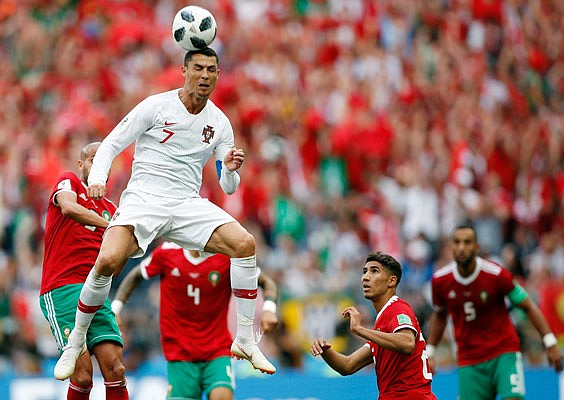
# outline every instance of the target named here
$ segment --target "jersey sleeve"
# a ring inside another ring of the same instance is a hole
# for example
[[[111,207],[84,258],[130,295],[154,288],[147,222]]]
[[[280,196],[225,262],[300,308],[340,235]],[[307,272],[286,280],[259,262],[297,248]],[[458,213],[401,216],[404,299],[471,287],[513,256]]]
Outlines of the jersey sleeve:
[[[218,165],[217,162],[222,162],[225,156],[234,146],[234,134],[232,126],[226,116],[221,134],[222,139],[219,141],[214,150],[215,152],[216,166]]]
[[[58,206],[56,199],[57,194],[63,191],[73,193],[77,196],[78,191],[78,187],[77,187],[80,183],[75,175],[70,173],[65,173],[60,176],[54,188],[52,193],[51,200],[54,204]]]
[[[416,318],[414,313],[412,309],[407,304],[403,303],[395,303],[390,311],[394,314],[389,319],[391,333],[392,332],[396,332],[402,329],[412,329],[417,335],[418,330],[415,324]]]
[[[163,254],[164,250],[160,247],[158,247],[147,257],[141,262],[140,267],[143,278],[147,280],[160,275],[164,272],[165,265],[164,263],[165,255]]]
[[[446,302],[444,297],[442,293],[441,292],[441,286],[439,280],[435,277],[434,276],[431,280],[432,294],[432,299],[433,305],[436,310],[441,310],[446,308]]]
[[[115,157],[119,154],[141,135],[151,127],[154,121],[155,108],[153,104],[152,97],[148,97],[132,109],[108,135],[104,139],[98,149],[94,158],[88,180],[88,185],[97,184],[105,184],[108,178],[108,174],[112,163]]]

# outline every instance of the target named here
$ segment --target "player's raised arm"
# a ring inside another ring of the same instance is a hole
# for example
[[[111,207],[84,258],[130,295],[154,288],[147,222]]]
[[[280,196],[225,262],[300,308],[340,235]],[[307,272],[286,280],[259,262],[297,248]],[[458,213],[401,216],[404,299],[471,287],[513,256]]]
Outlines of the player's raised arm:
[[[223,161],[219,167],[221,169],[219,173],[220,177],[220,185],[223,191],[228,194],[233,194],[237,189],[240,183],[240,176],[236,171],[241,167],[245,157],[244,150],[234,147],[229,151],[228,151],[224,157]]]
[[[105,186],[108,178],[111,165],[116,156],[119,154],[132,143],[144,132],[151,126],[153,119],[151,110],[153,99],[150,97],[141,102],[127,114],[115,128],[105,137],[97,151],[92,164],[90,174],[88,178],[88,195],[92,198],[99,199],[106,195],[106,190]]]

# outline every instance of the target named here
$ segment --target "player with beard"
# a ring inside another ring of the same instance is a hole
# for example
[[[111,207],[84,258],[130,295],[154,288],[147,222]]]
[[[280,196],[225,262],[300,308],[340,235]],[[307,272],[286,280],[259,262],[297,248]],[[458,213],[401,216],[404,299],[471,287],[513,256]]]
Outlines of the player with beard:
[[[454,261],[435,272],[432,278],[432,296],[435,310],[431,317],[427,352],[433,371],[435,366],[434,358],[435,348],[442,338],[449,314],[452,319],[458,354],[459,400],[494,400],[498,394],[502,399],[525,399],[525,387],[522,356],[519,337],[511,320],[505,300],[522,309],[541,336],[545,347],[549,363],[557,372],[562,371],[562,355],[558,347],[556,338],[543,315],[509,271],[498,264],[478,256],[480,248],[475,229],[469,225],[460,225],[453,231],[451,245]]]

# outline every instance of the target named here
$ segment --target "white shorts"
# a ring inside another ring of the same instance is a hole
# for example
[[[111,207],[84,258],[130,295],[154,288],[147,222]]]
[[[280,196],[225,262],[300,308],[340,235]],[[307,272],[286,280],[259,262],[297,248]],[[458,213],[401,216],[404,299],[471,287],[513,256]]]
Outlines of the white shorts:
[[[173,199],[135,191],[125,190],[121,195],[119,207],[110,222],[109,227],[131,225],[134,229],[134,233],[138,243],[139,251],[131,257],[135,258],[143,256],[151,242],[159,237],[163,237],[175,243],[184,248],[202,251],[216,228],[224,224],[236,221],[232,216],[218,206],[203,198]]]

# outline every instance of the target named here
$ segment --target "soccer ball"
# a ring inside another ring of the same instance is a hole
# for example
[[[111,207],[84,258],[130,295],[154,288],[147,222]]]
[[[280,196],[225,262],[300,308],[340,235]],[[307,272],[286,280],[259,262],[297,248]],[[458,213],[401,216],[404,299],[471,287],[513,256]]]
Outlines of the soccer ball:
[[[175,40],[184,50],[196,50],[204,48],[210,45],[216,37],[217,29],[216,23],[214,18],[210,11],[201,7],[190,5],[179,10],[174,17],[172,28],[172,33]]]

